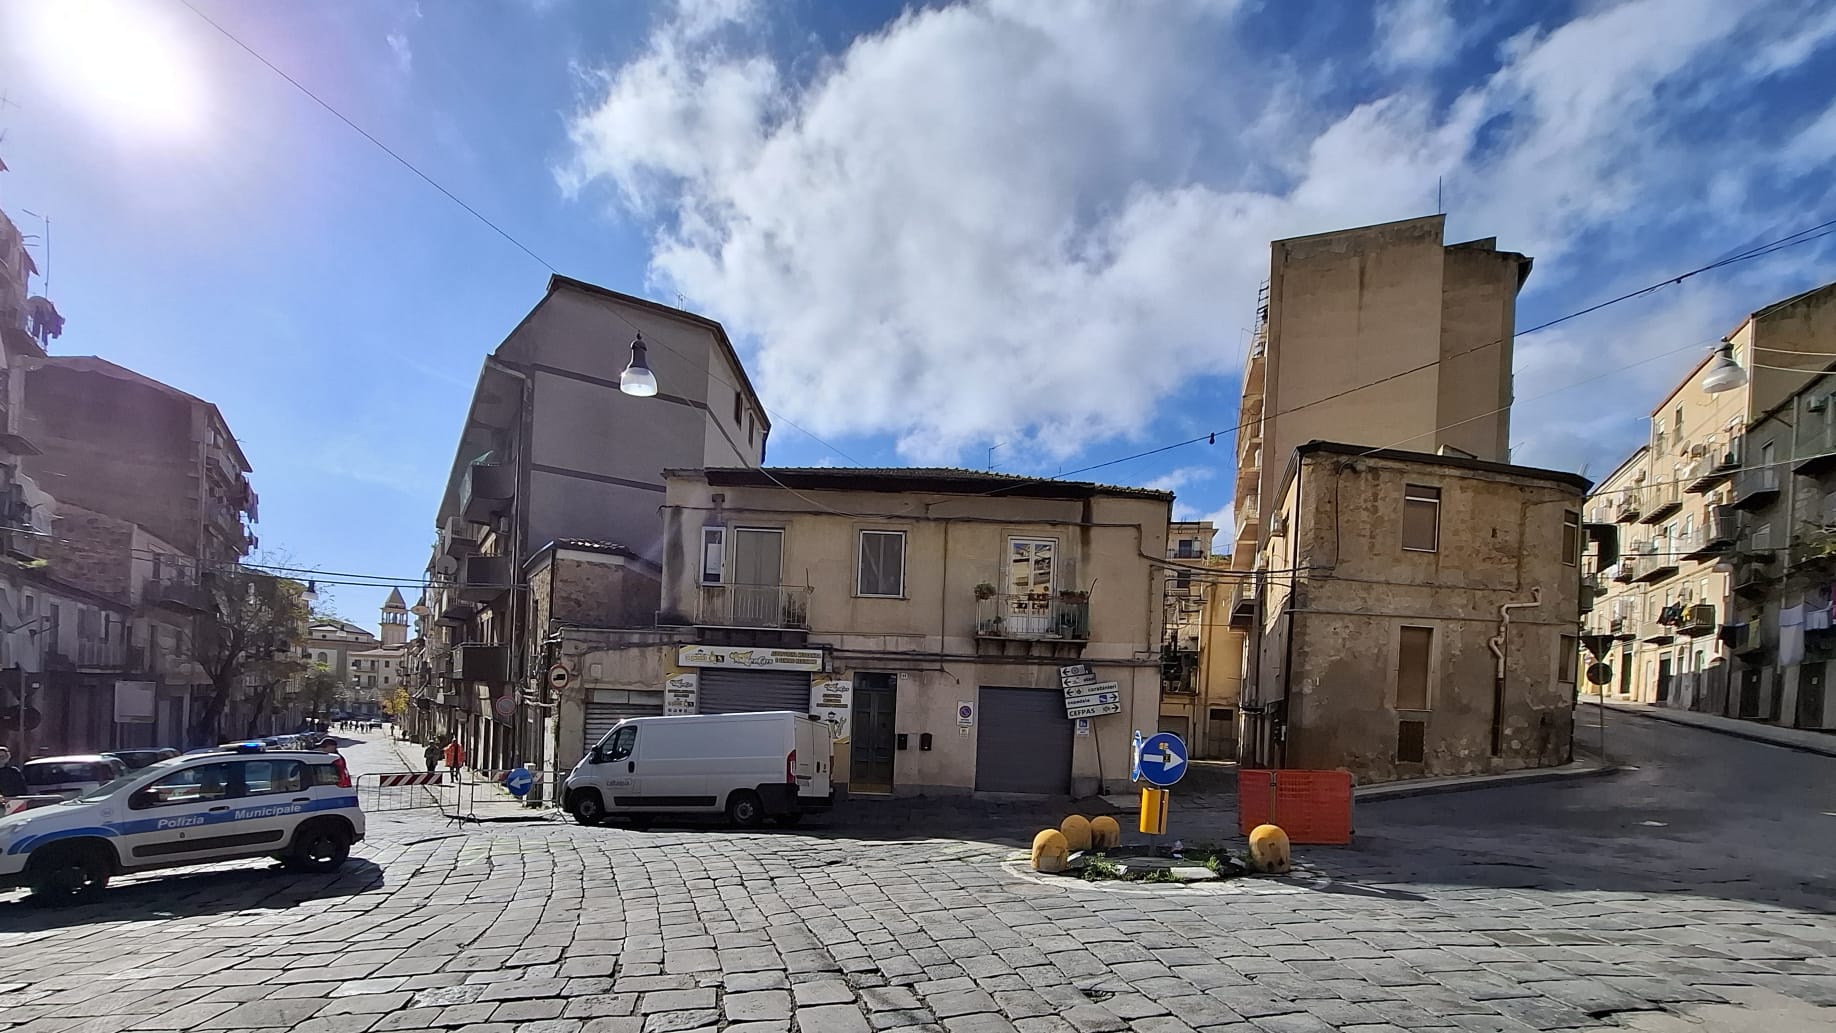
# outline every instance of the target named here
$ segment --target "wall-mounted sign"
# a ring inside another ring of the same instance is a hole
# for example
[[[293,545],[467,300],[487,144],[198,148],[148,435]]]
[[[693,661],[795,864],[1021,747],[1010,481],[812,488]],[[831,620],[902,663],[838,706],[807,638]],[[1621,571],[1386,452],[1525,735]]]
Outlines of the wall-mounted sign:
[[[115,692],[114,701],[115,721],[119,723],[151,723],[155,721],[155,698],[157,683],[150,681],[116,681],[114,688]]]
[[[974,724],[975,707],[972,701],[959,700],[957,704],[957,719],[960,727],[967,728]]]
[[[1098,680],[1088,664],[1070,664],[1059,667],[1061,687],[1068,690],[1076,687],[1094,684]]]
[[[664,688],[664,716],[692,715],[698,713],[698,674],[692,671],[672,676],[666,680]]]
[[[680,647],[678,661],[682,667],[709,667],[820,672],[825,669],[825,653],[821,650],[752,648],[698,645]]]
[[[1091,734],[1091,721],[1088,717],[1075,719],[1075,734],[1079,737],[1089,737]]]
[[[571,678],[570,672],[566,666],[557,663],[549,669],[547,677],[549,685],[557,690],[567,687]]]
[[[849,741],[851,723],[852,683],[847,679],[812,679],[810,712],[829,723],[833,740],[838,743],[845,743]]]

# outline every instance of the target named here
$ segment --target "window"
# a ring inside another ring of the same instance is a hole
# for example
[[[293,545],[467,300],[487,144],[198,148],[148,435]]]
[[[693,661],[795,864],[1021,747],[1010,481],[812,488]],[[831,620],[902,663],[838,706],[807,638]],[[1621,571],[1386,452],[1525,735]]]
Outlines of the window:
[[[1424,758],[1425,722],[1417,720],[1403,720],[1398,722],[1398,735],[1396,757],[1397,763],[1422,763]]]
[[[1680,446],[1682,444],[1684,415],[1684,411],[1682,406],[1678,406],[1674,411],[1673,425],[1674,429],[1673,435]]]
[[[741,423],[743,412],[743,396],[737,388],[734,393],[733,408],[733,419],[737,430]]]
[[[301,792],[305,787],[305,777],[303,765],[297,761],[275,760],[244,761],[241,766],[246,795],[257,795]]]
[[[1433,632],[1431,628],[1406,626],[1400,629],[1395,710],[1428,710],[1428,686],[1430,673]]]
[[[1433,552],[1438,550],[1439,512],[1441,493],[1439,488],[1406,484],[1402,524],[1402,545],[1405,550]]]
[[[1581,553],[1581,527],[1579,513],[1567,510],[1564,515],[1562,546],[1564,563],[1568,565],[1578,565]]]
[[[1018,598],[1031,596],[1042,597],[1050,595],[1055,585],[1054,571],[1057,540],[1053,539],[1009,538],[1008,543],[1008,595]]]
[[[1575,636],[1564,635],[1559,638],[1560,654],[1558,658],[1558,683],[1575,684],[1579,654],[1579,642]]]
[[[905,532],[899,531],[886,531],[864,530],[859,532],[857,594],[863,596],[902,597],[904,593]]]
[[[703,527],[702,533],[701,584],[719,584],[722,579],[725,528],[720,527]]]
[[[749,446],[754,442],[756,431],[756,421],[752,414],[748,413],[746,422],[747,426],[747,437]]]
[[[606,750],[606,759],[613,761],[628,759],[633,753],[638,732],[638,728],[634,725],[629,725],[617,729],[613,734]]]
[[[137,792],[130,798],[130,808],[144,809],[149,807],[198,803],[230,798],[246,787],[241,781],[241,763],[215,763],[186,769],[166,776]]]

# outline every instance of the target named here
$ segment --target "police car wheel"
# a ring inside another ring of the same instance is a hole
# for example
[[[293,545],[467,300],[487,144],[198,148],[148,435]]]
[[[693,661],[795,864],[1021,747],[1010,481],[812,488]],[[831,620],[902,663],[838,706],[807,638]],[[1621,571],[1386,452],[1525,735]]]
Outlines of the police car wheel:
[[[293,850],[285,864],[295,871],[324,872],[336,869],[349,858],[349,836],[341,829],[328,823],[319,823],[300,829]]]
[[[72,846],[47,851],[33,858],[27,876],[34,900],[55,906],[92,899],[108,885],[110,874],[108,862],[97,849]]]

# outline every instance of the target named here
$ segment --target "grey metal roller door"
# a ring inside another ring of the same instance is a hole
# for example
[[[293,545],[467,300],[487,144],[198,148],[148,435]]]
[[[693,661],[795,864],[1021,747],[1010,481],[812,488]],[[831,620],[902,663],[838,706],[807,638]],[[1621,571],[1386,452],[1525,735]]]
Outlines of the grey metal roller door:
[[[697,709],[701,714],[716,714],[787,710],[796,713],[809,713],[811,678],[808,673],[795,671],[752,671],[710,668],[704,668],[700,670]]]
[[[596,744],[619,722],[628,718],[660,716],[662,712],[661,706],[624,703],[609,703],[589,702],[586,706],[583,749],[589,749]]]
[[[1074,729],[1073,722],[1065,717],[1063,692],[1045,690],[980,687],[975,780],[976,791],[1061,795],[1069,791]]]

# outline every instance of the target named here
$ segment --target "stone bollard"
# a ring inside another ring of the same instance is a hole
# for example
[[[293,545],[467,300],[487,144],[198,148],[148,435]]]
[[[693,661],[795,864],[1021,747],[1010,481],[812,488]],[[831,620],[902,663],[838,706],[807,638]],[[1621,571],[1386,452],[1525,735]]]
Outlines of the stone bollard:
[[[1063,833],[1056,829],[1041,830],[1034,838],[1031,855],[1034,870],[1044,873],[1061,873],[1066,869],[1069,852],[1067,841]]]
[[[1089,824],[1089,830],[1092,849],[1112,849],[1120,846],[1120,826],[1115,818],[1105,815],[1091,820]]]
[[[1092,823],[1082,816],[1074,814],[1066,818],[1061,824],[1060,829],[1067,843],[1069,851],[1089,850],[1092,845]]]
[[[1288,836],[1280,827],[1270,824],[1263,824],[1251,831],[1249,838],[1249,856],[1251,869],[1264,874],[1284,874],[1290,870],[1290,845]]]

